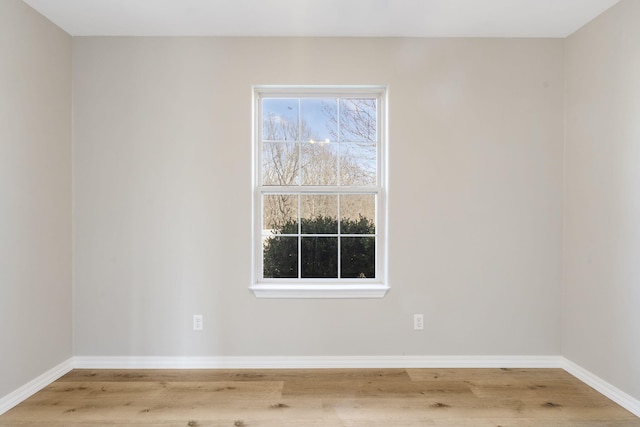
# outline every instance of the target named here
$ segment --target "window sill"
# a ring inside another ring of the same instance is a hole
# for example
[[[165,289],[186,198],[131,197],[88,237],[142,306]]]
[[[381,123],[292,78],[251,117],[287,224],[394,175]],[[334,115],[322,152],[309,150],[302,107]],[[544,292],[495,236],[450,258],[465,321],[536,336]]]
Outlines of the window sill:
[[[383,298],[387,293],[390,287],[380,284],[354,285],[336,285],[324,284],[296,285],[264,284],[255,284],[249,288],[257,298],[305,299],[327,299],[350,298]]]

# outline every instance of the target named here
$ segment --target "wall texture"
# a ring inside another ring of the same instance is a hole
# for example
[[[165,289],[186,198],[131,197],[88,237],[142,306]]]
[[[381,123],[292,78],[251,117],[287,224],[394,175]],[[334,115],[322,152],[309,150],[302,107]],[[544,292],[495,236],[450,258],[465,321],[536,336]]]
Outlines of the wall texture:
[[[75,288],[74,295],[75,354],[79,356],[142,356],[555,355],[560,354],[563,149],[564,40],[446,39],[326,39],[88,38],[73,40]],[[253,84],[388,84],[390,104],[389,272],[391,292],[380,300],[258,300],[249,292],[251,252],[251,104]],[[425,332],[412,331],[412,313],[425,313]],[[204,332],[191,332],[191,315],[204,314]]]
[[[0,397],[4,396],[72,356],[72,303],[71,168],[71,38],[19,0],[0,0],[0,362]]]
[[[565,222],[563,355],[640,400],[640,285],[640,264],[637,257],[640,252],[640,88],[640,51],[637,44],[640,39],[640,1],[624,0],[568,38],[566,49],[566,187]]]

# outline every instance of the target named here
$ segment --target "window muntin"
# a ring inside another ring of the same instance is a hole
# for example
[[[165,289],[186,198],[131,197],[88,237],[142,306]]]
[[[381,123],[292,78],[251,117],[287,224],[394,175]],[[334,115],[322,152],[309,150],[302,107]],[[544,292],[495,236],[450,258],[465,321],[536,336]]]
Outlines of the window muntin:
[[[344,285],[357,285],[349,289],[386,288],[384,277],[385,253],[384,218],[384,124],[385,88],[320,88],[310,89],[285,87],[281,88],[255,88],[255,129],[256,177],[254,207],[254,290],[273,288],[273,283],[304,291],[310,284],[322,285],[335,290]]]

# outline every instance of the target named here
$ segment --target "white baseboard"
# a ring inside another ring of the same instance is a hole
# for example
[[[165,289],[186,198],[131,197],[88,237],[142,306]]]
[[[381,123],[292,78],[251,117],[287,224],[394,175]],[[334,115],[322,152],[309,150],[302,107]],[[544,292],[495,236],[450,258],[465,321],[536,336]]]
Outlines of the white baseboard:
[[[307,369],[338,368],[562,368],[562,360],[561,356],[343,356],[320,356],[316,357],[74,357],[74,368],[95,369],[270,369],[303,368]]]
[[[71,358],[46,372],[14,391],[5,396],[0,398],[0,415],[1,415],[39,391],[46,387],[56,380],[72,370],[74,367],[74,360]]]
[[[624,408],[640,418],[640,401],[631,396],[592,373],[582,367],[563,357],[562,360],[562,368],[567,372]]]

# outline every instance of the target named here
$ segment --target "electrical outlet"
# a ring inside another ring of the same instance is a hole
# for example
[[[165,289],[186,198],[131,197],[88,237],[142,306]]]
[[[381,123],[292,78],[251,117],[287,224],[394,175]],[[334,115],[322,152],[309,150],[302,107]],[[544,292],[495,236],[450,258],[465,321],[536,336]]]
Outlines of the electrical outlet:
[[[414,314],[414,330],[423,330],[424,328],[424,319],[423,314]]]
[[[198,331],[204,330],[203,329],[203,316],[201,315],[193,315],[193,330]]]

